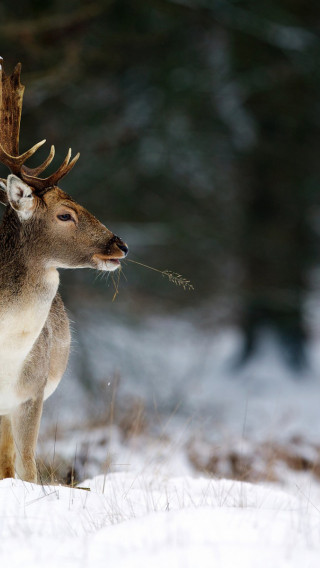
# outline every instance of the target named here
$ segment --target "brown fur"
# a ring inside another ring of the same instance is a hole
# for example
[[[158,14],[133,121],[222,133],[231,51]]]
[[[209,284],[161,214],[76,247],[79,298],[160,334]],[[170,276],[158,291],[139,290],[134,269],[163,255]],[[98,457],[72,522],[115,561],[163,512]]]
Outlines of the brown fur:
[[[97,259],[110,261],[124,257],[127,251],[124,243],[116,237],[90,213],[59,188],[53,187],[41,197],[32,194],[32,216],[26,220],[20,218],[24,205],[22,200],[12,198],[6,210],[0,230],[0,416],[0,474],[0,478],[13,477],[15,469],[19,477],[27,481],[37,482],[35,450],[44,399],[56,388],[65,370],[68,359],[70,344],[69,322],[60,296],[57,292],[58,280],[56,269],[60,267],[86,267],[97,268]],[[15,349],[21,354],[26,344],[28,348],[17,376],[13,376]],[[66,222],[57,217],[69,213],[73,219]],[[42,327],[37,331],[36,323],[43,320]],[[6,364],[10,380],[6,378]]]

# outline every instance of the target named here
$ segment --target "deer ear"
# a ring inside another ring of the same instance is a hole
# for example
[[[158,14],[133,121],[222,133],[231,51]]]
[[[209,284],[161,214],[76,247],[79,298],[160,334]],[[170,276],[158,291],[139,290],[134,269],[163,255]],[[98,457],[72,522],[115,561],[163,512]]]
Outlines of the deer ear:
[[[2,203],[4,205],[8,205],[8,198],[7,193],[5,180],[4,179],[0,179],[0,203]]]
[[[34,209],[34,196],[31,188],[15,175],[12,174],[7,177],[7,194],[9,203],[16,212],[21,220],[28,220],[32,216]]]

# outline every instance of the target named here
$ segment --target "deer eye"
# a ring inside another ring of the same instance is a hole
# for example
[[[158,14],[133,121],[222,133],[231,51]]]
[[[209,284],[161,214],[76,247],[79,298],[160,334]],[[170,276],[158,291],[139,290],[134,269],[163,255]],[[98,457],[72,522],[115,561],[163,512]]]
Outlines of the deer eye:
[[[71,214],[65,213],[67,214],[61,214],[57,215],[57,218],[61,220],[62,221],[69,221],[74,219],[72,218]]]

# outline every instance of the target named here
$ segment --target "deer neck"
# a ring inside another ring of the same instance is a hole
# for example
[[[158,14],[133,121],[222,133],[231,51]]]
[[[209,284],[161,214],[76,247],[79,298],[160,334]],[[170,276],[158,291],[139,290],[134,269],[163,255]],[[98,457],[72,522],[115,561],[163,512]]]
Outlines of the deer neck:
[[[9,210],[5,213],[0,230],[0,305],[8,302],[20,304],[33,302],[47,304],[49,309],[59,286],[59,274],[55,268],[48,266],[41,253],[41,241],[34,228],[22,227],[15,213]]]
[[[20,375],[26,358],[31,351],[41,332],[49,314],[53,299],[56,294],[59,282],[58,272],[52,268],[46,268],[44,263],[38,258],[34,249],[35,244],[15,222],[10,214],[5,216],[4,222],[0,228],[0,356],[1,360],[0,371],[0,394],[1,392],[1,384],[7,383],[14,384]]]

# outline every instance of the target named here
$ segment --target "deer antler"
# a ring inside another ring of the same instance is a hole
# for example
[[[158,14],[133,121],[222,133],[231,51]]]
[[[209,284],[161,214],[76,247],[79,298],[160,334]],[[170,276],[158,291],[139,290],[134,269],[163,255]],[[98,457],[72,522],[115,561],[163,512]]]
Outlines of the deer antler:
[[[70,147],[65,159],[59,168],[53,174],[46,178],[41,178],[37,177],[37,173],[41,173],[47,166],[52,160],[54,155],[54,148],[52,145],[50,153],[47,159],[39,166],[33,170],[24,166],[22,166],[21,176],[23,180],[37,190],[42,192],[47,189],[55,185],[61,179],[68,174],[78,160],[80,153],[77,153],[75,157],[70,161],[71,155],[71,151]]]
[[[20,82],[21,64],[19,63],[15,68],[11,76],[6,76],[3,67],[3,60],[0,56],[0,161],[10,169],[12,173],[20,177],[37,192],[44,192],[55,184],[63,177],[68,174],[80,156],[79,152],[70,162],[71,154],[71,149],[69,149],[67,156],[56,172],[46,178],[38,178],[39,174],[43,172],[52,161],[55,154],[55,148],[52,146],[49,154],[45,161],[37,167],[31,168],[25,166],[25,162],[47,141],[43,140],[35,145],[23,154],[19,155],[19,144],[20,126],[24,87]]]

